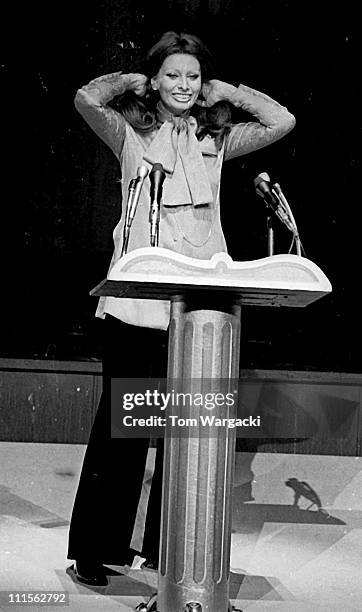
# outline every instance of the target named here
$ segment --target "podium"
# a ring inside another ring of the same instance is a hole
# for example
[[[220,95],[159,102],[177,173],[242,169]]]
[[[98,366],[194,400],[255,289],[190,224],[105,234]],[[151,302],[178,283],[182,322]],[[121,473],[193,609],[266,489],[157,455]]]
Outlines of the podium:
[[[329,280],[314,262],[296,255],[275,255],[254,261],[234,262],[226,253],[218,253],[209,260],[195,260],[163,248],[147,247],[132,251],[117,261],[106,279],[91,291],[92,295],[125,298],[168,300],[170,304],[168,379],[180,382],[182,391],[205,392],[204,381],[215,390],[225,389],[226,382],[238,379],[240,346],[241,312],[243,305],[305,307],[332,291]],[[212,435],[196,436],[190,427],[183,435],[165,435],[160,549],[158,576],[158,593],[146,604],[138,606],[138,611],[179,612],[229,612],[233,609],[229,601],[230,549],[231,541],[231,508],[236,428],[219,427]],[[222,405],[216,409],[225,419],[233,415],[232,408]]]

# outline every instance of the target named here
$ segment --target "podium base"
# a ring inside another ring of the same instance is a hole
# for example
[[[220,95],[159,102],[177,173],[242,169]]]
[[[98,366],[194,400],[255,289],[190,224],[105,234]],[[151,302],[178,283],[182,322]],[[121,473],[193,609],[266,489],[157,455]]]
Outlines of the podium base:
[[[135,608],[135,612],[158,612],[157,605],[157,594],[154,594],[147,603],[141,603]],[[189,602],[181,612],[203,612],[202,605],[196,602]],[[227,612],[244,612],[240,608],[236,608],[229,602]]]

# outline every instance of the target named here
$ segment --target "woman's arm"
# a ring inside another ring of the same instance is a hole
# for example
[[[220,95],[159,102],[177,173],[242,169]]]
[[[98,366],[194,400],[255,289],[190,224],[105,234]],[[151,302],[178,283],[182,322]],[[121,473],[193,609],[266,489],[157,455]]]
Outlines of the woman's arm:
[[[266,146],[278,140],[292,130],[295,124],[295,118],[287,109],[268,96],[245,85],[241,85],[237,88],[221,81],[212,80],[204,85],[203,92],[207,106],[221,100],[225,100],[253,115],[258,120],[234,125],[226,138],[225,147],[225,160],[243,155]]]
[[[124,94],[127,91],[132,91],[141,96],[145,94],[147,79],[144,75],[135,73],[127,74],[117,72],[96,78],[77,91],[75,98],[75,106],[85,120],[99,137],[110,147],[118,158],[122,150],[125,136],[125,121],[122,115],[107,105],[115,96]]]

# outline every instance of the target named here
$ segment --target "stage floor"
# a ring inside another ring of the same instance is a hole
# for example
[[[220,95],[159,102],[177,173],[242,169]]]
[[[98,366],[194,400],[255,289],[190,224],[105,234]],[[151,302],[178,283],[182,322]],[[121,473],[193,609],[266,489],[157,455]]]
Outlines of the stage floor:
[[[232,569],[230,595],[232,602],[244,611],[313,612],[362,611],[362,458],[251,453],[243,454],[237,453],[236,464],[231,565]],[[142,561],[138,558],[126,575],[120,573],[123,569],[112,565],[109,586],[93,589],[74,583],[65,571],[70,563],[66,558],[68,526],[82,459],[85,447],[81,445],[10,443],[1,442],[0,449],[0,591],[67,591],[70,595],[70,606],[62,609],[77,612],[107,611],[130,612],[140,601],[146,601],[156,590],[157,572],[137,568]],[[317,511],[315,506],[307,510],[310,503],[302,497],[297,508],[293,506],[293,491],[284,484],[289,477],[307,482],[322,500],[323,511]],[[134,539],[141,538],[143,509],[146,503],[149,484],[149,477],[145,482]],[[0,594],[0,610],[21,610],[26,606],[4,605],[5,594]],[[54,611],[54,607],[32,606],[31,610]],[[150,452],[148,470],[150,478],[153,457]]]

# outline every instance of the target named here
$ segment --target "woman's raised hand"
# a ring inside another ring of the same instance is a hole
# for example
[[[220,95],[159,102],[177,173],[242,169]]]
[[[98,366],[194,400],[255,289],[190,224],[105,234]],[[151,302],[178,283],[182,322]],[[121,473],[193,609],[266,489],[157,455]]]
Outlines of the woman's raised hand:
[[[145,95],[147,91],[148,78],[144,75],[140,73],[131,73],[127,75],[129,79],[127,89],[134,92],[136,95],[141,97]]]
[[[212,79],[204,83],[202,87],[201,94],[201,98],[195,103],[201,106],[207,107],[211,106],[217,102],[221,101],[230,100],[231,97],[236,90],[234,86],[216,79]]]

